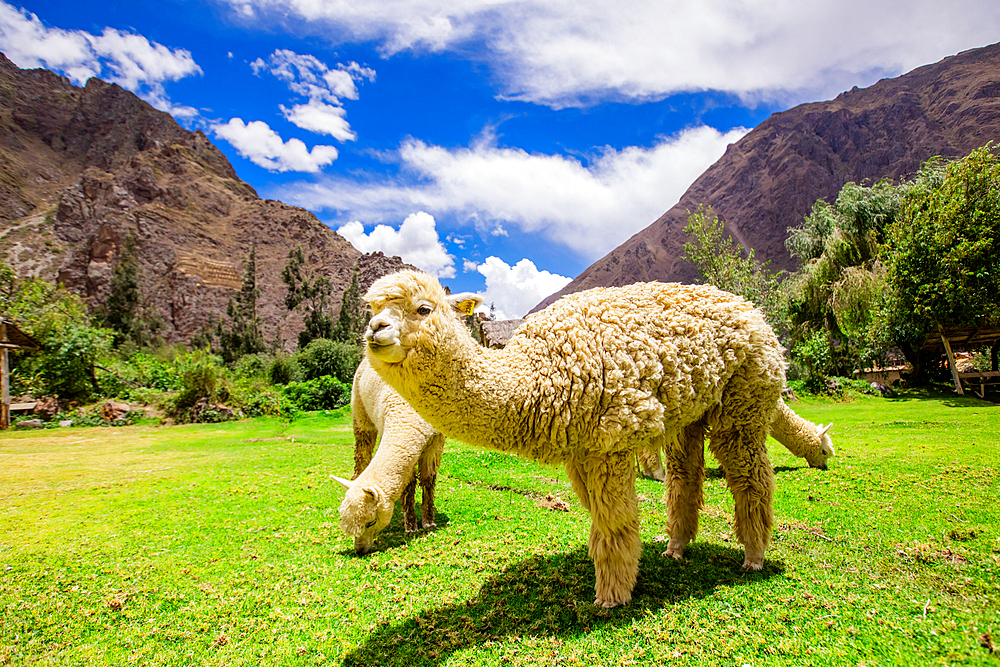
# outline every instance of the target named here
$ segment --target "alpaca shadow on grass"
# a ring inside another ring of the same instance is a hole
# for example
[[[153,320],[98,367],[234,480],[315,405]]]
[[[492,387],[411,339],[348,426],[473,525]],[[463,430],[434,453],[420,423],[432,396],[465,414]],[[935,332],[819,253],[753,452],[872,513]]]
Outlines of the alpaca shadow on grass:
[[[530,558],[510,565],[499,573],[487,579],[474,598],[429,609],[400,622],[380,624],[364,644],[346,654],[343,664],[348,666],[379,665],[390,667],[434,666],[446,662],[452,654],[469,648],[500,643],[511,637],[571,637],[590,633],[602,627],[628,625],[650,612],[690,599],[708,596],[720,587],[739,585],[767,579],[784,571],[782,563],[765,561],[764,570],[751,573],[742,569],[743,551],[726,546],[697,542],[688,547],[686,558],[680,562],[661,555],[666,543],[648,543],[644,544],[638,580],[631,603],[614,609],[604,609],[594,605],[594,566],[585,545],[569,552]]]
[[[789,472],[795,472],[810,468],[808,464],[803,461],[803,464],[799,466],[774,466],[773,470],[776,475]],[[725,475],[721,467],[705,467],[705,475],[706,479],[725,479]]]

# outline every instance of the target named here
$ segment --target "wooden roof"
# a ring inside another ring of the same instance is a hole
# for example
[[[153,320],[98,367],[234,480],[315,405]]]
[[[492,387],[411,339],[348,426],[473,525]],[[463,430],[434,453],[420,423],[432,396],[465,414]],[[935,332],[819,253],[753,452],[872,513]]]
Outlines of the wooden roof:
[[[9,349],[34,349],[40,345],[32,337],[22,331],[12,322],[5,320],[0,320],[0,345]]]
[[[941,338],[942,333],[948,340],[952,350],[971,350],[991,346],[1000,341],[1000,328],[970,327],[946,327],[939,331],[930,332],[921,347],[922,351],[944,353],[944,345]]]

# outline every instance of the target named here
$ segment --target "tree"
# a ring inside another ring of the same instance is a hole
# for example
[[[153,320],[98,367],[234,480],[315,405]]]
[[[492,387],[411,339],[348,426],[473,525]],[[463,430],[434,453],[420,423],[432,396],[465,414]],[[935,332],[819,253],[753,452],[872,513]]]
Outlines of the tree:
[[[106,326],[115,331],[115,344],[120,345],[127,340],[139,348],[149,344],[158,329],[162,326],[162,322],[146,309],[142,296],[142,277],[134,233],[130,233],[127,237],[112,276],[109,295],[104,305],[100,310],[99,319]]]
[[[926,164],[907,193],[902,213],[889,229],[889,249],[886,256],[889,289],[880,307],[880,330],[885,339],[896,342],[919,376],[928,360],[920,355],[920,344],[941,326],[1000,327],[1000,158],[992,145],[988,144],[965,157],[945,165],[938,161]]]
[[[789,228],[786,246],[791,254],[802,261],[802,267],[785,281],[788,304],[792,357],[806,366],[810,373],[846,375],[883,357],[887,346],[872,331],[877,301],[886,289],[885,268],[879,258],[886,240],[887,228],[898,217],[908,184],[896,185],[889,181],[882,181],[870,187],[847,182],[833,205],[819,199],[799,227]],[[825,344],[828,350],[818,349]]]
[[[359,280],[359,267],[355,261],[351,283],[342,295],[341,308],[337,323],[332,336],[333,340],[361,345],[364,331],[367,325],[368,317],[367,309],[361,298]]]
[[[113,337],[112,330],[92,326],[86,306],[80,297],[39,278],[18,282],[14,273],[4,266],[0,266],[0,304],[3,316],[15,323],[41,345],[37,351],[14,353],[11,375],[23,385],[18,389],[58,395],[67,398],[84,398],[91,393],[100,391],[95,374],[95,366],[99,359],[109,352]]]
[[[256,305],[260,290],[256,287],[255,245],[253,245],[244,266],[244,273],[241,289],[234,300],[230,299],[226,310],[231,322],[228,331],[222,329],[221,322],[219,334],[222,357],[226,363],[231,363],[245,354],[260,353],[266,350],[261,329],[261,318],[257,315]]]
[[[772,327],[780,334],[787,329],[783,296],[778,275],[769,272],[766,267],[769,262],[760,262],[755,259],[753,248],[746,252],[729,236],[725,235],[723,224],[710,207],[699,206],[695,213],[688,212],[688,223],[684,231],[692,240],[684,244],[683,258],[695,265],[704,281],[726,291],[742,296],[761,310]]]
[[[330,339],[334,333],[332,318],[329,314],[332,284],[326,276],[314,276],[307,266],[303,250],[300,245],[289,251],[288,260],[282,272],[282,279],[287,288],[285,300],[286,307],[291,311],[301,307],[305,309],[304,330],[298,334],[298,347],[303,348],[314,339]]]

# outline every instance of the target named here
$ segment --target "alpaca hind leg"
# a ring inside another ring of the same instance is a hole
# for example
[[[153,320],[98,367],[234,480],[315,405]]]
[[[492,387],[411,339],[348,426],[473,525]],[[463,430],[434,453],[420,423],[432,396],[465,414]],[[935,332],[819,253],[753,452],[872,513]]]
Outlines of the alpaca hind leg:
[[[583,461],[578,477],[584,480],[587,499],[584,505],[589,506],[592,521],[589,544],[589,554],[595,563],[596,581],[596,605],[604,607],[615,607],[629,602],[637,579],[639,559],[641,554],[637,497],[635,489],[636,473],[632,452],[621,452]]]
[[[773,524],[773,512],[772,505],[774,486],[773,470],[767,455],[765,429],[759,428],[755,430],[746,429],[739,431],[734,429],[721,432],[712,432],[710,439],[710,449],[719,461],[726,475],[728,485],[735,502],[735,533],[745,550],[744,569],[760,570],[763,566],[764,554],[770,541]]]
[[[701,422],[686,427],[678,437],[676,443],[671,443],[665,449],[668,520],[668,528],[670,539],[667,550],[662,554],[677,559],[682,559],[687,544],[694,539],[697,534],[700,510],[703,504],[704,460],[704,428]]]
[[[422,528],[427,529],[435,527],[435,494],[437,473],[443,450],[445,437],[441,434],[436,434],[428,441],[418,463],[421,491],[421,506]]]

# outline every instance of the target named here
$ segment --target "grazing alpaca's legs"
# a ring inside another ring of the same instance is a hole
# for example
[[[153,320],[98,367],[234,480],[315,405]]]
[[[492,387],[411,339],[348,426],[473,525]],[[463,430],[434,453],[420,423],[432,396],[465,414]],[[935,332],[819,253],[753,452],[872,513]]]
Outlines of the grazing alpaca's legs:
[[[404,523],[404,530],[409,533],[418,531],[420,528],[416,518],[415,507],[415,498],[417,483],[416,475],[411,475],[410,480],[406,486],[401,497],[401,503],[403,511]]]
[[[681,559],[688,543],[695,538],[698,529],[699,513],[703,503],[704,461],[704,425],[699,422],[686,427],[679,435],[676,442],[665,448],[668,519],[669,545],[663,555]]]
[[[661,450],[663,446],[663,438],[654,438],[647,447],[640,448],[637,452],[636,456],[640,469],[641,475],[646,478],[663,482],[667,480],[667,475],[661,455]]]
[[[439,433],[431,438],[421,455],[418,466],[419,470],[420,484],[422,491],[421,509],[422,525],[424,529],[435,527],[435,509],[434,500],[437,472],[443,451],[445,437]]]
[[[613,607],[629,602],[637,577],[641,545],[635,479],[634,452],[611,453],[605,458],[595,458],[567,463],[567,468],[574,490],[591,515],[591,528],[588,553],[595,563],[596,581],[596,604],[605,607]]]
[[[355,443],[354,456],[355,465],[352,480],[357,478],[371,462],[374,453],[377,436],[377,431],[374,425],[364,412],[363,408],[359,410],[352,407],[354,413],[353,426]]]

